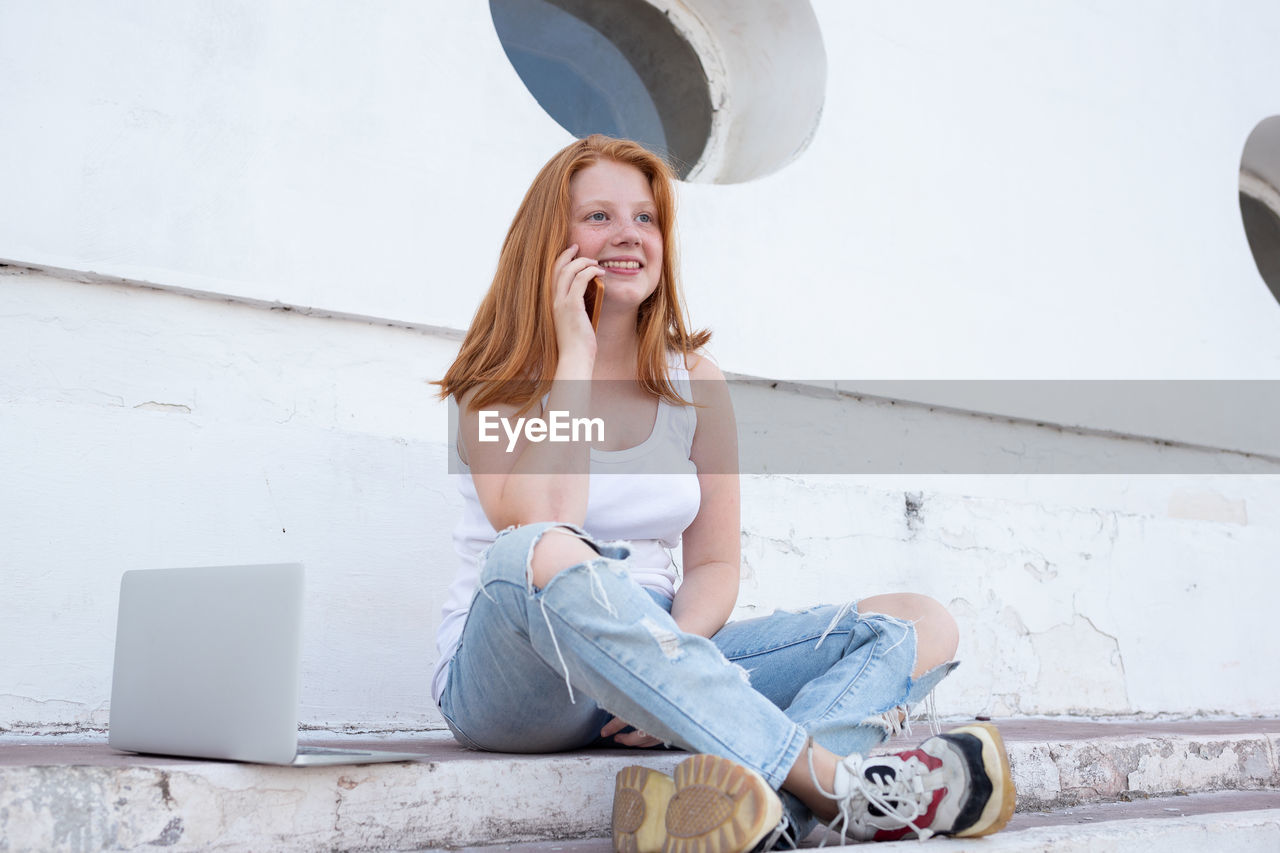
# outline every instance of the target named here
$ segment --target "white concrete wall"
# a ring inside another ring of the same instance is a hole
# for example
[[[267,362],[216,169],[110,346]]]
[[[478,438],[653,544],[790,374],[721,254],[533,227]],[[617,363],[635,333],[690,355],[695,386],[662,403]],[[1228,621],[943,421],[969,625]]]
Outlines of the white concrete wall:
[[[1280,544],[1280,482],[1272,478],[1085,477],[1081,478],[780,478],[750,482],[743,493],[747,505],[779,507],[771,512],[754,511],[744,526],[746,580],[739,609],[748,613],[776,602],[783,607],[903,589],[923,590],[947,604],[961,625],[960,670],[938,690],[938,710],[945,714],[1274,714],[1280,711],[1278,643],[1269,627],[1279,584],[1272,569]]]
[[[0,729],[51,731],[103,726],[106,720],[119,574],[133,568],[300,560],[309,569],[302,718],[306,725],[405,728],[440,725],[427,691],[439,611],[453,568],[450,534],[458,500],[445,472],[446,413],[425,384],[448,364],[457,341],[406,328],[319,317],[116,284],[82,283],[11,269],[0,271],[0,468],[6,475],[0,494],[0,574],[7,580],[0,616]],[[962,623],[965,666],[938,694],[942,713],[1280,713],[1280,637],[1266,630],[1280,586],[1272,567],[1280,545],[1280,476],[1219,477],[749,477],[744,482],[744,584],[738,615],[909,588],[947,601]],[[1071,446],[1058,430],[991,421],[1006,439],[1046,454]],[[1111,452],[1128,453],[1136,441],[1111,437]]]
[[[443,372],[462,329],[485,287],[509,218],[534,171],[567,137],[535,104],[503,57],[483,3],[171,3],[69,1],[0,6],[0,259],[127,277],[207,299],[125,284],[77,282],[12,267],[0,271],[0,517],[0,728],[46,730],[105,724],[118,574],[139,567],[301,559],[310,574],[302,720],[307,724],[414,728],[439,724],[427,692],[438,609],[452,570],[449,535],[457,500],[445,475],[444,416],[425,383]],[[1278,112],[1280,7],[1264,2],[1152,4],[864,3],[814,2],[829,54],[826,106],[811,148],[779,173],[748,184],[683,186],[681,245],[694,320],[715,328],[714,350],[727,371],[799,379],[1280,377],[1280,312],[1250,260],[1236,205],[1236,174],[1243,142],[1259,120]],[[1280,479],[1221,475],[1210,477],[755,477],[746,482],[742,613],[911,587],[950,602],[963,624],[966,665],[939,693],[943,713],[1280,713],[1280,641],[1269,631],[1280,533]],[[1052,453],[1071,438],[1015,424],[1004,435],[1034,454]],[[1118,437],[1109,453],[1158,452]]]
[[[445,407],[432,403],[430,385],[456,350],[456,342],[400,328],[330,320],[121,286],[74,283],[10,271],[0,277],[0,335],[6,353],[0,373],[0,467],[6,478],[0,493],[0,572],[7,582],[0,609],[0,726],[104,723],[110,683],[115,608],[121,572],[133,568],[302,561],[308,574],[303,720],[313,722],[419,726],[433,720],[426,680],[434,654],[433,631],[453,565],[449,532],[457,496],[445,474]]]

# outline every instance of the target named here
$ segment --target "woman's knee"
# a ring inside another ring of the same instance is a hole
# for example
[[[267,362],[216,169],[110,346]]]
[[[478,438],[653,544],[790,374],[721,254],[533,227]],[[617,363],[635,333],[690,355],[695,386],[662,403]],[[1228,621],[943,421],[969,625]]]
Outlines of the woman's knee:
[[[599,556],[598,552],[574,530],[564,526],[554,526],[546,529],[533,545],[530,561],[530,579],[535,587],[544,588],[557,574],[566,569],[583,563]]]
[[[570,541],[577,538],[577,532],[568,526],[549,522],[537,522],[507,528],[501,531],[482,556],[482,583],[501,580],[526,586],[533,583],[540,587],[560,570],[573,564],[555,565],[562,559],[569,559],[572,555],[563,552],[564,548],[558,544],[558,540]]]
[[[935,599],[926,595],[914,593],[893,593],[870,597],[859,602],[858,608],[860,614],[879,613],[913,623],[916,629],[917,641],[917,662],[915,674],[920,674],[940,664],[953,659],[958,647],[959,635],[957,623],[945,606]]]

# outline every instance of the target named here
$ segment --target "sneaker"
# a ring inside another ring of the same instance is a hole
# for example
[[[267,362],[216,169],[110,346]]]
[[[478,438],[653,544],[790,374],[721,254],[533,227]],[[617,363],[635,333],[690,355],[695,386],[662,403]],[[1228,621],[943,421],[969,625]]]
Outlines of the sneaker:
[[[888,755],[864,758],[854,754],[837,765],[833,798],[838,801],[839,815],[828,825],[857,840],[891,841],[909,837],[927,838],[935,834],[968,837],[992,834],[1006,825],[1013,813],[1016,796],[1006,752],[998,730],[991,724],[979,723],[961,727],[925,740],[915,749]]]
[[[754,849],[782,820],[782,805],[776,793],[759,774],[732,761],[710,755],[695,755],[678,764],[673,778],[647,768],[630,765],[617,774],[612,819],[613,848],[619,853],[740,853]]]
[[[670,776],[642,766],[629,766],[617,773],[611,823],[614,852],[619,853],[654,853],[661,850],[665,835],[665,817],[668,804],[675,792],[674,781]]]

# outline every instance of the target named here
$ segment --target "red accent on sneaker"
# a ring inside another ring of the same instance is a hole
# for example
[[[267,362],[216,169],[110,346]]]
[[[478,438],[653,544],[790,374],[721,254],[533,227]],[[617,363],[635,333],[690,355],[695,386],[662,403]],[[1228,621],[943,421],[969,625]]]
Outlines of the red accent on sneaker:
[[[935,792],[927,810],[915,823],[923,829],[929,827],[936,816],[938,808],[948,789],[940,788]],[[915,837],[915,832],[909,827],[903,827],[892,830],[879,830],[874,837],[875,841],[894,841],[909,837]]]
[[[904,762],[911,758],[917,758],[928,770],[935,770],[943,766],[943,760],[918,748],[892,754],[901,758]],[[873,757],[870,761],[875,761]]]
[[[914,759],[930,771],[936,770],[942,767],[943,763],[941,759],[921,749],[917,748],[891,754],[905,762]],[[927,810],[914,823],[921,828],[928,828],[934,819],[939,805],[947,792],[947,788],[939,788],[934,793]],[[915,837],[914,831],[909,827],[881,830],[875,833],[874,840],[881,841],[901,840],[906,837]],[[872,767],[877,757],[873,757],[867,761]]]

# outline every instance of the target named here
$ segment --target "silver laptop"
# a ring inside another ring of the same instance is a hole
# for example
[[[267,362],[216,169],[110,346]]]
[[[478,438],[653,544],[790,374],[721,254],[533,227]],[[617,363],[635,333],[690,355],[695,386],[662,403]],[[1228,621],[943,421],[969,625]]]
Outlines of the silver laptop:
[[[109,746],[135,752],[287,765],[341,764],[417,760],[416,754],[379,751],[323,749],[297,746],[304,572],[299,564],[128,571],[122,576],[109,721]]]

